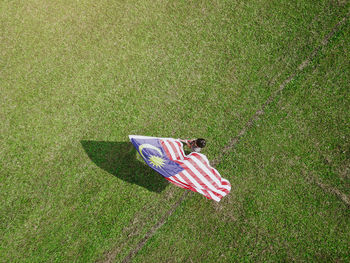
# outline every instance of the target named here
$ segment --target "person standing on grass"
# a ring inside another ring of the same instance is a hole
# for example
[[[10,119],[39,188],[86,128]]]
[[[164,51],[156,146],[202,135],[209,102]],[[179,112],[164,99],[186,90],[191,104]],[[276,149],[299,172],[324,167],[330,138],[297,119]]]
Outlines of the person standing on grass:
[[[202,138],[197,138],[199,139],[185,140],[180,139],[180,141],[184,143],[190,148],[192,152],[196,152],[199,153],[203,147],[204,148],[206,145],[206,140]]]

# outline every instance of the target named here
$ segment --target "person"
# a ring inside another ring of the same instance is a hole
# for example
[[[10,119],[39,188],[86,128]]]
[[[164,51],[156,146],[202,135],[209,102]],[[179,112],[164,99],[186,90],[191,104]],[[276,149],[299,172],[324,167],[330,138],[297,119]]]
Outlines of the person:
[[[197,138],[199,139],[185,140],[181,140],[180,138],[180,141],[184,143],[190,148],[192,152],[200,152],[202,148],[204,148],[206,145],[206,140],[202,138]]]

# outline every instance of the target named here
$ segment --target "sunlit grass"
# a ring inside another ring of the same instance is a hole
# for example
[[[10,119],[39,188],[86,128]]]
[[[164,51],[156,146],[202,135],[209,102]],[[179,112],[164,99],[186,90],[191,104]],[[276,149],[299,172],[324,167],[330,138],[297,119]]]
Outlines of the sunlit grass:
[[[0,193],[0,252],[2,261],[77,261],[86,262],[104,258],[107,251],[116,251],[117,260],[121,260],[175,201],[183,190],[155,179],[158,175],[143,165],[127,143],[129,134],[135,134],[181,138],[205,137],[209,143],[204,153],[211,159],[215,158],[227,142],[240,131],[250,117],[310,53],[346,11],[344,4],[333,1],[282,3],[278,1],[106,1],[60,1],[32,0],[28,1],[1,1],[0,6],[0,139]],[[233,180],[237,173],[232,156],[221,167],[225,176]],[[242,159],[250,169],[256,169],[255,160],[261,155],[258,151],[255,156]],[[198,196],[193,200],[205,206],[212,204]],[[219,237],[221,243],[226,245],[226,239]],[[344,164],[336,161],[336,167]]]

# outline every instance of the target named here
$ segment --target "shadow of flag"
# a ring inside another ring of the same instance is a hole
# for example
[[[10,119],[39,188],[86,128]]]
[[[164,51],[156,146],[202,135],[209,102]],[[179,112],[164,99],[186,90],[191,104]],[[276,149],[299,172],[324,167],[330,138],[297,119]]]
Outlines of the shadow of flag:
[[[136,154],[138,154],[133,145],[129,142],[118,142],[98,141],[82,140],[81,144],[88,156],[97,166],[120,179],[132,184],[136,184],[149,190],[149,191],[161,193],[169,183],[159,174],[144,163],[136,159]]]

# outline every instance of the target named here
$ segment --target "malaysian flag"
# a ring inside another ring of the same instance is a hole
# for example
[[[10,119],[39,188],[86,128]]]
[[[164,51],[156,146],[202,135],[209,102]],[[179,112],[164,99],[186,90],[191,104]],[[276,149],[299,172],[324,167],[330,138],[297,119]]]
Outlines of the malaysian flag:
[[[226,195],[230,192],[231,186],[228,180],[222,178],[217,170],[210,166],[209,162],[206,156],[202,154],[193,152],[188,155],[185,155],[181,141],[179,139],[150,137],[146,136],[130,135],[130,140],[147,164],[153,169],[162,175],[166,179],[179,187],[197,192],[203,195],[209,199],[212,199],[218,202]]]

